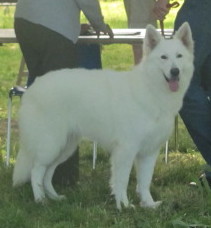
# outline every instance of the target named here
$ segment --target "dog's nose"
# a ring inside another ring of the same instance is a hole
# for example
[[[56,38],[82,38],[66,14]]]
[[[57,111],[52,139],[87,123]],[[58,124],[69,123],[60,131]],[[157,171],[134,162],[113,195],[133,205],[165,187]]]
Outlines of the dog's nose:
[[[178,68],[172,68],[170,71],[172,77],[178,77],[178,76],[180,72]]]

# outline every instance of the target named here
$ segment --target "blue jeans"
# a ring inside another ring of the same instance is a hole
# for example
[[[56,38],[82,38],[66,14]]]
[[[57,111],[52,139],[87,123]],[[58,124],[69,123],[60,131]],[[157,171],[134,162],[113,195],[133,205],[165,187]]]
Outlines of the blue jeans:
[[[185,21],[189,22],[192,32],[195,45],[195,56],[194,65],[195,69],[191,83],[189,88],[185,96],[183,106],[180,112],[180,114],[194,142],[204,158],[206,160],[207,164],[211,166],[211,0],[186,0],[184,4],[178,13],[177,17],[175,21],[175,31]],[[211,172],[206,172],[207,176],[211,178]]]

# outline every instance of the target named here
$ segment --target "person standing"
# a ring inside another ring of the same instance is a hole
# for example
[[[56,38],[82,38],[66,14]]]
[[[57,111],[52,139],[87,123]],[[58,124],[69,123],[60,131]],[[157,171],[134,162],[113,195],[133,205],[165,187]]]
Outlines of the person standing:
[[[168,12],[169,12],[169,7],[168,9],[167,5],[169,1],[167,0],[156,0],[158,1],[152,0],[124,0],[124,4],[128,21],[128,27],[131,28],[144,28],[149,24],[151,24],[157,27],[157,20],[163,20]],[[134,44],[133,46],[132,44],[134,59],[134,64],[136,65],[141,61],[142,57],[142,46],[138,44]]]
[[[175,24],[175,31],[183,22],[187,21],[191,28],[194,41],[195,45],[195,58],[194,65],[195,69],[191,83],[189,88],[184,99],[184,104],[180,112],[180,114],[183,120],[185,125],[198,149],[209,166],[211,166],[211,16],[210,18],[211,10],[211,1],[209,0],[197,1],[199,0],[185,0],[183,5],[179,11],[176,17]],[[211,173],[208,169],[203,176],[207,179],[211,187]]]
[[[14,29],[29,72],[27,84],[28,88],[33,83],[36,78],[50,71],[65,68],[74,68],[78,67],[78,60],[76,44],[81,29],[80,20],[80,12],[83,11],[83,12],[97,33],[103,32],[113,38],[113,34],[108,24],[105,24],[98,0],[18,0],[15,13]],[[78,153],[75,153],[75,156],[59,166],[56,171],[54,177],[54,181],[61,184],[70,184],[78,179]],[[56,94],[58,91],[54,90]]]
[[[69,68],[77,67],[77,53],[75,44],[77,41],[81,29],[80,22],[80,12],[83,11],[97,33],[103,32],[113,37],[112,31],[109,26],[104,23],[99,3],[97,0],[41,0],[18,0],[16,8],[14,26],[17,39],[26,62],[29,73],[28,86],[32,84],[35,78],[44,74],[49,71],[68,67]]]

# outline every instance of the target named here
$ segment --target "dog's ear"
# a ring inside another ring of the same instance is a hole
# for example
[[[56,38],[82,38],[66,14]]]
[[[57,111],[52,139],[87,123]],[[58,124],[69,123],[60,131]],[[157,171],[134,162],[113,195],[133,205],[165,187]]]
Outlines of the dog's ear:
[[[147,25],[146,30],[146,36],[145,34],[143,49],[144,55],[148,55],[157,45],[160,41],[161,40],[161,36],[160,33],[158,33],[155,27],[151,25]]]
[[[189,25],[186,21],[185,23],[183,23],[175,34],[175,36],[173,37],[180,39],[186,48],[193,53],[194,49],[194,44],[192,36],[192,33]]]

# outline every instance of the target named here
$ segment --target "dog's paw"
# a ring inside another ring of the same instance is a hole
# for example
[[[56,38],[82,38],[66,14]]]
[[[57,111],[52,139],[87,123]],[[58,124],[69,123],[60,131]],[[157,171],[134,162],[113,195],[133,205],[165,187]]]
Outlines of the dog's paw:
[[[130,209],[131,209],[135,210],[136,208],[134,204],[130,203],[128,207]]]
[[[116,206],[119,211],[121,211],[123,207],[124,208],[129,208],[130,206],[129,201],[125,199],[124,201],[117,200],[116,202]]]
[[[64,195],[59,195],[54,199],[58,201],[66,200],[68,198]]]
[[[117,203],[117,209],[120,211],[122,211],[123,208],[123,210],[126,209],[134,209],[135,211],[135,205],[131,203],[127,200],[127,201]]]
[[[37,204],[46,205],[48,204],[48,199],[45,197],[41,197],[43,198],[36,198],[35,201]]]
[[[141,207],[146,208],[150,208],[155,209],[159,207],[162,203],[162,201],[157,201],[155,202],[149,202],[151,203],[147,202],[141,202],[140,205]]]
[[[115,198],[117,210],[118,209],[120,212],[123,206],[123,208],[128,208],[130,204],[127,196],[126,191],[123,191],[117,194],[112,193],[112,194]]]
[[[60,201],[68,199],[67,198],[65,195],[59,195],[55,194],[57,195],[53,194],[48,194],[50,193],[47,194],[48,196],[51,200]]]

